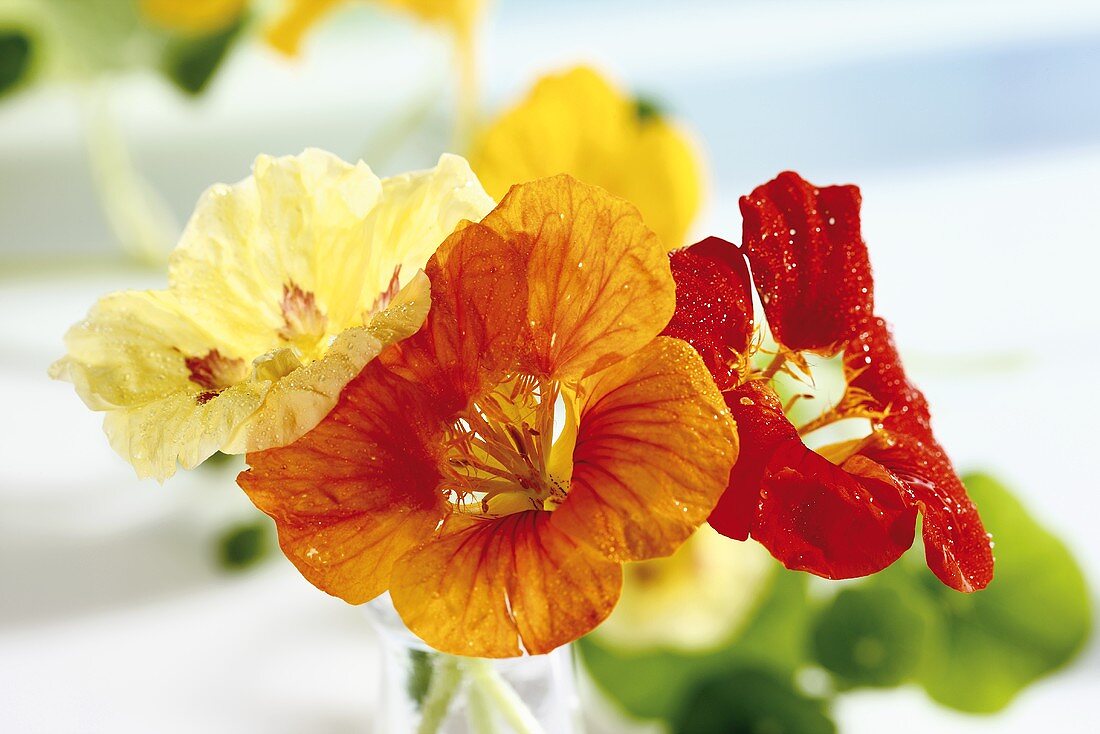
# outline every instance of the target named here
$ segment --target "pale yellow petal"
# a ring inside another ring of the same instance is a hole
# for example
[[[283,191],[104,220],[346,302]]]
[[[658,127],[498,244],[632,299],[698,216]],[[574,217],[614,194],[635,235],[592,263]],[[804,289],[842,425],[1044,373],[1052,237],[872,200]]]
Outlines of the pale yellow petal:
[[[332,408],[344,386],[387,346],[418,331],[430,305],[430,285],[421,268],[450,231],[464,219],[480,219],[493,205],[463,159],[445,155],[433,169],[380,181],[363,162],[353,166],[324,151],[308,150],[297,156],[257,158],[252,176],[234,185],[213,186],[202,198],[171,260],[168,291],[119,293],[103,299],[67,336],[68,355],[51,368],[52,377],[71,381],[90,408],[112,412],[104,422],[112,444],[144,476],[167,477],[179,464],[190,468],[217,450],[233,453],[265,449],[290,443],[314,427]]]
[[[386,178],[381,181],[381,197],[366,218],[364,232],[370,247],[362,248],[365,261],[361,267],[355,268],[355,260],[328,259],[318,264],[318,281],[324,283],[323,291],[329,294],[330,316],[338,322],[349,321],[370,310],[378,294],[387,289],[396,270],[400,286],[405,286],[426,264],[431,255],[462,220],[480,221],[496,204],[486,193],[464,158],[444,153],[434,168]]]

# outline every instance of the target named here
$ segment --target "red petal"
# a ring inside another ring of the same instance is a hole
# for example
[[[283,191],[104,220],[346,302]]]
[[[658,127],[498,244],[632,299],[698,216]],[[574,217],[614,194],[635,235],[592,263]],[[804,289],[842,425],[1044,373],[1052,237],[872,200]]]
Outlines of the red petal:
[[[710,237],[692,246],[670,253],[672,274],[676,284],[676,311],[662,334],[687,341],[699,352],[720,389],[725,390],[735,387],[739,381],[739,366],[743,364],[753,333],[753,311],[748,266],[741,251],[731,243],[716,237]]]
[[[764,380],[753,380],[734,390],[722,393],[737,425],[740,448],[738,458],[731,472],[728,487],[708,519],[709,524],[722,535],[739,540],[748,539],[755,519],[760,500],[761,484],[765,467],[777,447],[784,442],[797,437],[797,431],[784,415],[781,402]]]
[[[788,568],[807,571],[831,579],[852,578],[873,574],[890,565],[912,545],[916,510],[905,505],[901,483],[876,462],[858,455],[837,466],[808,448],[797,438],[783,444],[773,455],[765,471],[757,523],[752,532],[754,537]]]
[[[915,511],[905,505],[898,482],[880,466],[859,456],[838,467],[804,446],[796,430],[783,413],[781,402],[765,381],[754,380],[724,394],[737,424],[741,448],[737,463],[731,472],[729,487],[710,516],[709,523],[722,534],[744,541],[750,534],[789,568],[808,571],[828,578],[848,578],[877,572],[897,559],[912,543]]]
[[[857,186],[814,187],[795,173],[787,171],[739,201],[743,217],[743,240],[773,336],[780,344],[793,351],[806,350],[834,354],[853,333],[857,324],[873,312],[873,283],[867,251],[860,234],[860,194]]]
[[[924,518],[923,535],[928,565],[944,583],[958,590],[968,592],[984,588],[993,578],[993,559],[990,541],[977,512],[946,454],[932,435],[928,405],[924,396],[907,378],[885,321],[876,317],[866,321],[846,350],[845,365],[850,385],[867,391],[889,411],[883,422],[885,430],[879,441],[862,450],[861,454],[881,463],[906,483],[910,495],[909,502],[920,510]]]

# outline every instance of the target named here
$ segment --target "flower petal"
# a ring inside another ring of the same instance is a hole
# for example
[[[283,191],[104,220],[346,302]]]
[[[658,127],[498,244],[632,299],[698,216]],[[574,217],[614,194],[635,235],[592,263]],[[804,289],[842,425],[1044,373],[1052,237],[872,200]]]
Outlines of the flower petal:
[[[395,560],[432,533],[449,508],[437,487],[440,479],[433,450],[441,450],[439,433],[445,424],[436,407],[417,386],[390,372],[377,360],[369,363],[360,376],[349,384],[328,417],[292,445],[248,454],[249,470],[240,474],[237,481],[257,507],[275,519],[283,551],[312,584],[351,603],[362,603],[387,590],[391,567]]]
[[[213,342],[170,291],[119,292],[100,299],[89,312],[88,317],[71,328],[65,338],[68,355],[50,367],[50,377],[72,381],[78,394],[92,410],[108,411],[103,424],[112,448],[133,465],[140,478],[152,477],[162,481],[175,473],[177,462],[188,469],[202,462],[228,441],[239,424],[255,412],[267,394],[269,385],[246,382],[222,391],[212,400],[209,390],[192,379],[187,360],[214,352],[231,361],[242,376],[248,373],[247,355],[237,352],[232,344]]]
[[[922,393],[908,380],[885,320],[875,317],[866,321],[846,350],[845,365],[850,385],[867,391],[888,411],[883,423],[884,431],[880,438],[860,453],[879,462],[904,481],[911,494],[910,501],[923,514],[923,535],[927,564],[942,582],[960,591],[969,592],[984,588],[993,578],[993,560],[991,543],[975,507],[945,452],[932,434],[928,404]]]
[[[771,456],[762,482],[760,505],[752,535],[788,568],[807,571],[829,579],[853,578],[876,573],[896,561],[912,544],[916,512],[903,502],[901,483],[878,463],[859,455],[850,458],[838,467],[809,449],[797,438],[781,445]]]
[[[771,456],[780,444],[797,437],[797,431],[784,414],[782,403],[764,380],[752,380],[735,389],[722,394],[736,424],[740,443],[738,458],[729,476],[728,485],[708,519],[709,524],[724,536],[745,541],[750,535],[757,514],[764,471]]]
[[[675,309],[675,288],[667,258],[658,238],[644,225],[635,206],[569,176],[563,175],[513,187],[497,208],[481,222],[508,242],[523,243],[531,249],[528,273],[529,303],[527,313],[534,362],[530,370],[555,379],[577,379],[594,373],[637,351],[661,332]]]
[[[522,101],[490,123],[474,142],[471,154],[472,165],[492,196],[503,197],[511,185],[564,173],[600,187],[635,204],[650,227],[670,249],[684,245],[688,230],[700,206],[702,173],[699,157],[688,134],[658,114],[638,115],[636,102],[593,69],[578,67],[540,78]]]
[[[833,355],[853,333],[858,323],[873,313],[873,284],[867,251],[860,232],[860,194],[856,186],[815,187],[794,173],[786,171],[740,200],[743,223],[743,240],[771,330],[776,341],[792,351],[808,350]]]
[[[541,654],[574,640],[597,626],[610,612],[619,596],[622,580],[621,566],[606,560],[556,527],[551,521],[551,512],[525,511],[491,519],[455,514],[445,522],[439,537],[405,555],[395,566],[391,591],[393,604],[411,630],[434,648],[447,653],[483,657],[510,657],[525,653]]]
[[[676,311],[662,334],[685,340],[699,352],[721,391],[731,389],[739,383],[753,334],[753,310],[750,278],[747,264],[741,251],[730,242],[711,236],[693,246],[670,253],[671,269],[676,286]]]
[[[729,477],[729,487],[709,519],[711,526],[726,536],[744,541],[750,534],[789,568],[807,571],[829,578],[846,578],[871,574],[895,561],[912,542],[915,514],[905,506],[897,480],[875,463],[862,458],[850,459],[838,466],[807,448],[785,415],[780,400],[764,380],[754,380],[724,394],[741,437],[741,454]]]
[[[440,246],[427,265],[426,272],[431,283],[432,305],[424,325],[418,333],[382,355],[382,360],[397,372],[423,387],[448,415],[467,407],[468,402],[507,372],[514,371],[527,350],[526,327],[528,248],[502,238],[492,230],[480,224],[468,224],[457,230]]]
[[[362,312],[369,304],[359,303],[362,280],[377,283],[392,276],[393,264],[385,272],[384,244],[371,241],[366,219],[382,196],[382,183],[363,162],[353,166],[326,152],[310,148],[298,156],[257,156],[252,176],[232,186],[216,185],[204,193],[170,261],[169,284],[192,315],[215,338],[235,345],[256,357],[272,349],[273,336],[284,324],[282,301],[287,288],[297,288],[315,297],[319,309],[327,317],[326,334],[335,335],[347,327],[362,325]],[[347,291],[341,278],[355,282],[355,291]]]
[[[567,497],[553,515],[552,523],[615,561],[639,560],[669,555],[705,520],[727,483],[731,466],[737,456],[737,434],[721,397],[698,354],[684,341],[660,337],[636,354],[581,383],[579,425],[571,484]]]

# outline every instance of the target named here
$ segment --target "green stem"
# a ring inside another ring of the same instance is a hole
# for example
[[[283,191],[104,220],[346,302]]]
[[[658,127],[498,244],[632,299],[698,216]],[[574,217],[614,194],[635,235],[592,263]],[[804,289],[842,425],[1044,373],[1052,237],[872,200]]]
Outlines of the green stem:
[[[430,684],[421,709],[421,718],[416,734],[436,734],[443,725],[462,678],[462,673],[458,660],[451,656],[440,654],[436,658]]]
[[[107,96],[102,85],[92,81],[82,91],[82,104],[87,132],[87,145],[90,167],[104,213],[116,237],[130,254],[149,264],[163,265],[176,240],[177,225],[165,201],[138,171],[110,114]]]
[[[470,677],[471,688],[477,688],[502,716],[516,734],[546,734],[530,710],[515,691],[500,675],[489,660],[472,658],[465,661],[465,668]]]
[[[497,729],[491,702],[482,688],[472,684],[468,688],[467,715],[470,731],[476,734],[497,734]]]

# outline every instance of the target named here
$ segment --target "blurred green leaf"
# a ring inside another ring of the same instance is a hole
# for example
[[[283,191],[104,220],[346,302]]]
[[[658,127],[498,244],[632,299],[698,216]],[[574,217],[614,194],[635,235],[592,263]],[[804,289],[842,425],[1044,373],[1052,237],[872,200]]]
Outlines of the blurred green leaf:
[[[194,95],[200,94],[205,88],[226,57],[230,48],[240,35],[246,21],[243,16],[227,28],[208,35],[196,37],[177,37],[168,43],[162,65],[164,73],[184,92]]]
[[[1064,544],[1038,524],[1023,507],[997,480],[980,473],[963,478],[969,494],[978,507],[987,530],[994,535],[996,555],[995,578],[985,590],[964,596],[937,583],[930,585],[928,571],[920,570],[924,586],[940,617],[917,678],[934,700],[967,712],[984,713],[1001,710],[1026,686],[1070,661],[1082,648],[1092,626],[1088,592],[1082,571]]]
[[[836,677],[839,686],[894,687],[913,677],[919,668],[931,610],[921,590],[912,591],[880,585],[864,584],[841,590],[813,623],[812,648],[819,663]]]
[[[265,517],[261,519],[233,526],[223,533],[219,540],[219,560],[222,567],[233,571],[245,569],[257,563],[269,555],[274,546],[270,521]]]
[[[834,734],[837,728],[827,714],[824,702],[802,695],[789,683],[766,669],[748,668],[706,679],[692,689],[672,721],[672,731],[676,734]]]
[[[22,31],[13,29],[0,30],[0,97],[13,90],[26,75],[31,66],[33,47],[31,37]]]
[[[432,678],[435,654],[414,648],[409,650],[409,660],[410,670],[406,686],[409,697],[418,704],[423,704],[429,690]]]
[[[776,676],[789,677],[806,660],[805,639],[811,612],[806,598],[807,576],[781,569],[777,564],[770,586],[750,619],[734,639],[710,652],[690,653],[659,649],[641,650],[621,650],[601,642],[597,636],[586,637],[578,644],[583,662],[595,683],[629,714],[641,718],[670,720],[679,710],[685,697],[703,680],[731,675],[747,666],[773,671]]]

